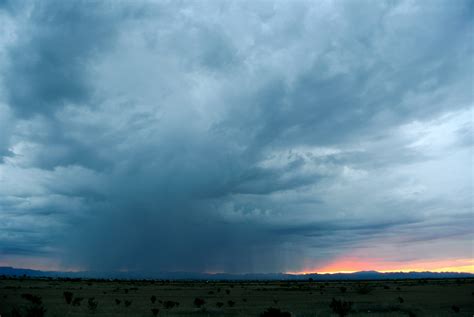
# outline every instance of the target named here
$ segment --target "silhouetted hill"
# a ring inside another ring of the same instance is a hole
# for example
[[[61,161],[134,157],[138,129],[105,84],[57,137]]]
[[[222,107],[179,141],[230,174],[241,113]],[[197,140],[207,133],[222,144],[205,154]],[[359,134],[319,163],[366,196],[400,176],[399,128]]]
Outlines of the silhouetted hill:
[[[352,273],[317,274],[296,274],[274,273],[239,274],[221,273],[214,274],[187,272],[160,272],[154,273],[132,272],[99,272],[89,271],[73,272],[45,271],[7,267],[0,267],[0,275],[9,276],[43,277],[64,278],[88,278],[111,279],[158,279],[181,280],[307,280],[311,278],[316,281],[325,280],[372,280],[395,279],[421,279],[444,278],[474,278],[474,274],[469,273],[455,272],[401,272],[383,273],[375,271],[364,271]]]

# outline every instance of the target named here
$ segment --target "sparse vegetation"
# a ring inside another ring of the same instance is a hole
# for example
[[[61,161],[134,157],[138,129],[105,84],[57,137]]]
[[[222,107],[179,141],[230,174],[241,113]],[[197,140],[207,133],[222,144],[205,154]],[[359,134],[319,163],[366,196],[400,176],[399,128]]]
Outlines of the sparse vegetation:
[[[177,306],[179,306],[179,302],[172,301],[168,300],[169,301],[164,301],[163,304],[164,308],[169,309],[173,308]]]
[[[65,291],[64,293],[63,291],[63,295],[65,300],[68,305],[72,303],[71,302],[73,298],[73,293],[69,291]]]
[[[11,317],[21,317],[21,313],[19,309],[17,308],[19,307],[13,307],[11,313]]]
[[[363,295],[365,295],[369,294],[373,291],[373,287],[371,285],[367,284],[359,284],[356,288],[356,293]]]
[[[77,297],[73,299],[72,304],[74,306],[80,306],[83,299],[82,297]]]
[[[195,298],[194,303],[195,306],[199,308],[205,304],[205,300],[201,298]]]
[[[42,300],[41,297],[33,295],[28,293],[25,293],[21,295],[22,298],[30,302],[35,305],[40,305],[42,304]]]
[[[95,312],[98,306],[98,302],[96,301],[94,297],[92,297],[88,299],[88,309],[93,312]]]
[[[460,307],[456,305],[452,305],[451,307],[452,309],[455,313],[459,313],[460,311]]]
[[[291,317],[291,313],[284,311],[283,311],[278,308],[274,308],[270,307],[271,308],[267,308],[264,312],[260,314],[260,317]]]
[[[241,316],[329,316],[368,316],[424,316],[449,315],[470,316],[474,314],[474,304],[471,294],[474,289],[474,279],[466,279],[461,284],[452,279],[430,280],[420,285],[417,280],[381,281],[330,281],[326,282],[290,281],[215,282],[193,281],[137,281],[81,280],[12,279],[0,280],[0,313],[6,317],[28,317],[97,316],[130,317],[135,316],[183,316],[197,315],[224,316],[236,315]],[[356,290],[361,289],[367,284],[373,295],[361,295]],[[195,298],[203,300],[203,304],[194,305]],[[129,295],[124,295],[124,289],[129,290]],[[85,285],[89,282],[93,282],[91,288]],[[128,308],[125,304],[125,300],[131,302]],[[404,291],[395,291],[398,286]],[[230,295],[226,295],[226,290],[231,290]],[[353,303],[351,307],[343,303]],[[72,297],[68,306],[68,297]],[[346,293],[340,290],[345,287]],[[208,294],[212,290],[215,294]],[[336,302],[331,301],[334,296]]]
[[[31,306],[26,308],[25,316],[28,317],[43,317],[47,310],[41,305],[35,304]]]
[[[348,315],[352,308],[353,303],[349,301],[345,301],[341,299],[337,299],[333,298],[329,306],[332,310],[332,311],[338,315],[338,316],[343,317]]]

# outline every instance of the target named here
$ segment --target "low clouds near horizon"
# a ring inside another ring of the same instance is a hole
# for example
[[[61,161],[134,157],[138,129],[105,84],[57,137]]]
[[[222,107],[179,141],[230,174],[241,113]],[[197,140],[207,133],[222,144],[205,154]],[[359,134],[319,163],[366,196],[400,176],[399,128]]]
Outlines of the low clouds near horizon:
[[[0,2],[0,242],[0,265],[47,268],[105,270],[240,272],[280,272],[322,267],[340,258],[379,259],[400,264],[473,258],[473,28],[474,8],[471,1],[6,1]]]

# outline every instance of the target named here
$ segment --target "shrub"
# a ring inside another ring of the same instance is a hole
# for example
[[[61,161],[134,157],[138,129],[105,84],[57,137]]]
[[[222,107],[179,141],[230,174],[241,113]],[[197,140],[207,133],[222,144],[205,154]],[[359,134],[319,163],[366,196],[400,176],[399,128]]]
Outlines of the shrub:
[[[227,296],[228,295],[230,294],[230,290],[228,288],[226,291]]]
[[[79,306],[81,305],[81,301],[84,299],[81,297],[77,297],[73,299],[72,304],[74,306]]]
[[[219,309],[220,308],[225,304],[222,302],[217,302],[216,305]]]
[[[155,295],[152,295],[150,298],[151,302],[154,304],[156,302],[157,298]]]
[[[399,303],[403,303],[404,301],[404,299],[403,298],[399,296],[398,298],[397,296],[397,299]]]
[[[359,285],[356,289],[356,292],[359,294],[365,295],[371,293],[373,289],[370,285],[366,284],[361,284],[363,285]]]
[[[151,310],[151,311],[153,315],[153,316],[157,316],[159,312],[159,309],[158,308],[154,308],[152,309]]]
[[[124,300],[124,304],[126,308],[127,307],[131,306],[132,302],[131,300]]]
[[[11,317],[21,317],[21,315],[20,310],[16,307],[14,307],[11,312]]]
[[[166,309],[170,309],[176,306],[179,306],[179,303],[177,302],[171,301],[167,300],[169,301],[165,301],[164,300],[163,305]]]
[[[121,301],[120,299],[115,299],[115,301],[116,305],[120,305]]]
[[[88,306],[89,310],[91,310],[93,312],[97,309],[98,303],[95,299],[96,298],[92,297],[88,299]]]
[[[229,307],[233,307],[235,304],[235,302],[231,300],[230,300],[227,302]]]
[[[64,297],[66,302],[68,305],[72,303],[71,302],[73,298],[73,293],[68,291],[65,291],[63,294]]]
[[[26,309],[26,317],[42,317],[45,315],[46,311],[46,309],[41,305],[36,305],[36,304],[31,306]]]
[[[347,289],[346,287],[341,287],[339,288],[341,292],[342,293],[346,293]]]
[[[195,306],[199,308],[205,304],[205,300],[201,298],[195,298],[194,303]]]
[[[36,305],[40,305],[42,304],[42,300],[41,297],[30,294],[22,294],[21,297],[26,300],[30,301],[31,303]]]
[[[351,310],[353,302],[347,302],[343,300],[337,300],[334,298],[332,298],[332,300],[329,306],[332,310],[335,313],[339,315],[337,316],[343,317],[347,315],[348,315]]]
[[[260,314],[260,317],[291,317],[291,313],[284,311],[279,310],[281,309],[269,307],[271,308],[267,308],[264,312]]]
[[[452,309],[455,313],[459,313],[460,311],[460,307],[456,306],[457,305],[452,305],[451,309],[452,307]]]

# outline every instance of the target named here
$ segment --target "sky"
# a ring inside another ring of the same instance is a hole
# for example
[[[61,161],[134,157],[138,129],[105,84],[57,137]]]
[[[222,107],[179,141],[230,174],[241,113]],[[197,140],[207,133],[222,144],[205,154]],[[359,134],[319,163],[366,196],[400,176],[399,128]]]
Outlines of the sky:
[[[282,272],[347,272],[363,270],[396,271],[417,270],[474,272],[473,109],[473,34],[474,1],[386,1],[230,1],[59,1],[1,0],[0,13],[0,266],[72,271],[209,272],[247,273]]]

